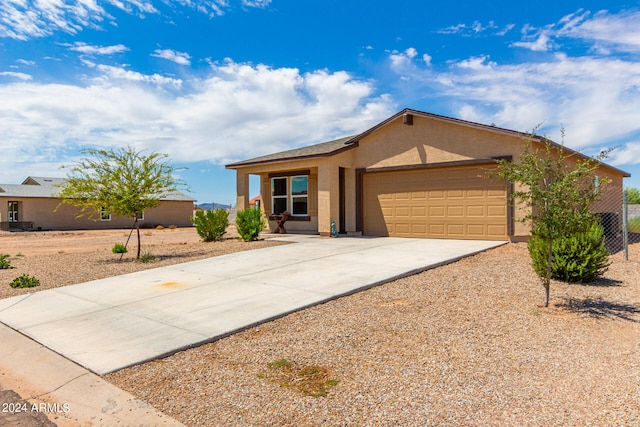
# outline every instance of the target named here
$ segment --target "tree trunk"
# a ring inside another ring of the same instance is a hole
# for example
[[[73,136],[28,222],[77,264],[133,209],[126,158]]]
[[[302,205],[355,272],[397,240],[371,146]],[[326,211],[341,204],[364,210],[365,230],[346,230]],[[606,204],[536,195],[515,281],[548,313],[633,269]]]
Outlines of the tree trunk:
[[[545,293],[545,302],[544,307],[548,307],[549,303],[550,289],[550,285],[552,269],[552,246],[553,242],[551,238],[549,238],[548,259],[546,276],[544,281]]]
[[[137,214],[134,226],[135,224],[137,235],[137,259],[140,259],[141,251],[141,240],[140,233],[139,222],[137,216]]]

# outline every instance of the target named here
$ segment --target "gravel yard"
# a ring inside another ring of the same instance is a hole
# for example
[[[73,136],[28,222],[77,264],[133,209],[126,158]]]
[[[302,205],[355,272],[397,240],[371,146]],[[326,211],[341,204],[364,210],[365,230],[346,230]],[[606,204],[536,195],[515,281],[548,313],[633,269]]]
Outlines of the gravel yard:
[[[464,260],[299,312],[219,341],[106,376],[107,380],[152,404],[156,408],[190,426],[270,425],[287,426],[349,425],[386,426],[411,425],[438,426],[639,426],[640,420],[640,270],[637,262],[625,262],[618,253],[605,279],[591,285],[552,284],[552,306],[542,308],[543,290],[531,268],[525,244],[509,244]],[[330,378],[339,382],[323,397],[304,396],[291,381],[285,388],[273,377],[273,364],[283,360],[301,366],[326,368]],[[632,259],[640,260],[640,245],[632,246]]]
[[[378,426],[416,425],[435,426],[639,426],[640,418],[640,244],[631,245],[629,262],[616,253],[605,279],[589,285],[552,284],[550,308],[542,307],[543,289],[532,270],[525,244],[508,244],[463,260],[302,311],[209,344],[105,376],[108,381],[144,400],[166,414],[190,426],[274,425],[283,426],[355,425]],[[275,243],[256,242],[244,247],[236,240],[206,244],[194,242],[153,243],[150,235],[151,252],[161,257],[146,265],[131,260],[119,264],[110,250],[113,243],[87,254],[55,253],[17,257],[14,270],[0,270],[0,298],[24,292],[8,287],[10,279],[25,272],[41,279],[39,290],[106,276]],[[321,369],[331,381],[325,397],[309,397],[296,388],[303,378],[283,379],[278,372],[284,361],[292,366]],[[0,235],[0,253],[8,251]]]
[[[230,227],[222,242],[203,243],[194,228],[170,229],[141,229],[141,254],[151,254],[153,259],[145,263],[136,261],[137,244],[135,231],[128,245],[128,251],[120,262],[120,255],[112,253],[111,248],[117,243],[124,244],[129,234],[129,230],[94,230],[88,231],[16,233],[0,232],[0,255],[8,253],[12,269],[0,269],[0,299],[12,296],[134,272],[142,270],[269,246],[284,244],[280,242],[262,240],[251,242],[244,242],[235,238],[237,234],[234,227]],[[32,288],[14,289],[9,286],[10,281],[23,274],[27,274],[40,280],[40,286]]]

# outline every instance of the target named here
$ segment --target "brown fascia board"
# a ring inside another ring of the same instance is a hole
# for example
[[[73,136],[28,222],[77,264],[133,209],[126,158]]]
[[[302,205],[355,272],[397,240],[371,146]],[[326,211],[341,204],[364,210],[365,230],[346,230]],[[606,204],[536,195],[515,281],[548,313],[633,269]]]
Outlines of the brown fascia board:
[[[541,143],[547,143],[557,149],[562,150],[570,155],[575,155],[585,160],[589,159],[594,161],[601,166],[628,178],[632,174],[595,159],[563,145],[559,144],[548,138],[530,133],[526,133],[490,125],[486,125],[478,123],[420,111],[407,108],[386,120],[375,127],[358,136],[359,138],[401,117],[405,114],[410,114],[442,121],[454,123],[466,126],[519,137],[523,139]]]
[[[548,143],[554,147],[566,151],[572,155],[574,154],[584,159],[594,159],[579,152],[557,143],[545,137],[529,133],[522,132],[499,127],[492,125],[487,125],[441,115],[406,108],[374,126],[344,142],[345,147],[328,153],[301,156],[272,160],[267,160],[248,163],[238,162],[240,164],[231,164],[226,166],[227,169],[236,169],[240,167],[262,164],[275,163],[312,158],[329,157],[352,148],[356,147],[361,139],[407,114],[411,114],[417,116],[461,125],[465,126],[518,137],[522,139],[543,143]],[[625,177],[630,177],[631,174],[599,161],[595,161],[600,165],[605,168],[609,169]]]
[[[344,142],[344,147],[335,150],[327,153],[302,155],[276,159],[259,160],[252,162],[244,162],[242,161],[229,164],[224,167],[227,169],[234,169],[263,164],[274,164],[287,162],[291,161],[315,158],[321,158],[330,157],[358,146],[358,141],[353,142],[353,138]]]

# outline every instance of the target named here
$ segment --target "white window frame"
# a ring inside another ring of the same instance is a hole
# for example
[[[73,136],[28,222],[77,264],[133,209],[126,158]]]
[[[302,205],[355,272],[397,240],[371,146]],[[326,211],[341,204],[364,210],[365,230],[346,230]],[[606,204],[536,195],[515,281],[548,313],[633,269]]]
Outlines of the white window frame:
[[[138,214],[137,219],[139,221],[144,221],[144,211],[142,211],[142,212]]]
[[[286,204],[285,211],[288,211],[289,205],[289,201],[288,199],[290,191],[289,186],[289,181],[287,177],[271,177],[271,210],[272,214],[276,214],[275,209],[275,199],[285,199]],[[274,195],[274,191],[275,187],[274,182],[276,180],[280,180],[285,179],[285,188],[286,194],[282,195]]]
[[[308,216],[309,204],[309,175],[297,175],[293,176],[279,176],[271,178],[271,210],[272,214],[276,214],[275,209],[275,200],[280,199],[284,199],[286,202],[286,207],[285,211],[289,212],[293,216],[298,216],[303,217]],[[307,193],[303,195],[304,194],[293,195],[293,180],[296,178],[305,178],[307,185]],[[302,199],[306,199],[306,204],[307,208],[305,213],[301,213],[293,214],[293,203],[294,199]],[[286,180],[285,181],[286,194],[282,195],[274,195],[274,181],[282,179]]]
[[[8,222],[12,223],[16,223],[19,222],[19,202],[15,201],[9,201],[8,204]]]
[[[106,209],[102,208],[101,207],[100,214],[100,220],[103,221],[111,221],[112,216],[110,211],[106,211]],[[108,212],[108,215],[104,215],[107,214]]]
[[[309,175],[297,175],[290,177],[289,182],[290,203],[288,205],[292,208],[288,211],[294,216],[308,216],[308,206],[309,198],[308,200],[309,184]],[[293,180],[296,178],[306,178],[306,194],[302,195],[303,194],[293,195]],[[293,214],[294,199],[302,199],[302,198],[306,199],[306,211],[303,213]]]

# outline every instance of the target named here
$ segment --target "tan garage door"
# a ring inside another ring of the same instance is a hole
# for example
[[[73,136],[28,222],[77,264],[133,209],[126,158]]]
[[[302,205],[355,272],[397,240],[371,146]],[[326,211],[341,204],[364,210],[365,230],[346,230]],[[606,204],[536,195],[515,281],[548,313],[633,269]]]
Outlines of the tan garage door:
[[[457,168],[365,173],[363,179],[363,231],[364,235],[379,236],[501,240],[507,239],[507,199],[505,182],[486,179],[486,168],[472,167]]]

